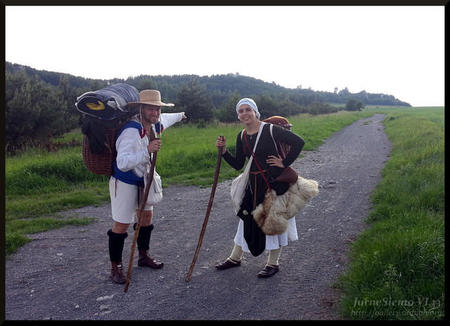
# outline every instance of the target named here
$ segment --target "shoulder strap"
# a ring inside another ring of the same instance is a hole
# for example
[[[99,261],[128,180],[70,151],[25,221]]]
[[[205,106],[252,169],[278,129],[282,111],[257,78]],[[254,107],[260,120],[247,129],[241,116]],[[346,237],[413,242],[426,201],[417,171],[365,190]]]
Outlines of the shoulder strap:
[[[273,124],[270,124],[270,131],[271,137],[275,146],[276,149],[279,155],[279,153],[278,147],[274,139],[273,134]]]
[[[245,136],[245,143],[247,148],[250,152],[251,156],[254,157],[254,153],[256,149],[257,145],[259,141],[260,136],[262,132],[263,128],[266,123],[262,122],[262,124],[259,129],[258,132],[254,147],[253,146],[253,152],[249,147],[248,141],[246,135]],[[256,162],[256,157],[255,160]]]
[[[262,123],[258,131],[257,137],[255,143],[253,150],[253,152],[255,151],[261,134],[264,126],[267,123],[263,122]],[[245,130],[244,128],[241,132],[241,141],[243,141],[243,138]],[[252,154],[249,160],[249,164],[250,162],[251,164],[250,160],[253,158]],[[250,148],[249,149],[250,151]]]
[[[251,156],[251,158],[254,158],[256,164],[258,169],[262,172],[262,169],[258,162],[254,153],[255,150],[259,140],[259,138],[262,132],[262,130],[264,127],[265,122],[262,122],[262,124],[259,129],[257,138],[254,146],[253,151],[251,151],[251,150],[248,143],[247,137],[245,134],[245,143],[247,148],[250,152]],[[271,188],[268,181],[265,176],[264,173],[260,173],[263,178],[269,190],[271,189]],[[250,164],[250,159],[249,162]]]
[[[250,170],[251,165],[253,160],[253,156],[251,155],[248,161],[245,169],[243,173],[244,174],[248,174]],[[263,122],[262,122],[263,124],[260,128],[258,132],[258,135],[255,143],[254,150],[256,149],[256,146],[259,140],[259,137],[262,131],[262,128],[265,123]],[[244,128],[241,132],[241,140],[243,143],[243,137],[245,130]]]
[[[263,122],[262,121],[260,128],[259,128],[257,136],[253,150],[254,153],[256,150],[257,145],[259,141],[259,139],[265,124],[267,123]]]
[[[157,135],[163,134],[162,133],[164,129],[164,127],[162,123],[160,122],[162,121],[158,121],[154,126],[155,126],[155,130]]]
[[[134,128],[138,130],[140,134],[142,131],[142,126],[139,122],[131,120],[131,121],[128,122],[120,128],[116,135],[116,140],[124,130],[128,128]]]

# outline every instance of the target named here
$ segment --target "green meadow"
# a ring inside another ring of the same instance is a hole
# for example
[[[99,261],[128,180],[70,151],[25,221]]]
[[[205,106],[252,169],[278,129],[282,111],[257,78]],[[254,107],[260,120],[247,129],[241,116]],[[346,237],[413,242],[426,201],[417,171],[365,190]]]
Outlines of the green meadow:
[[[351,263],[348,270],[335,285],[343,292],[340,308],[343,318],[352,319],[443,319],[444,307],[444,108],[405,108],[369,107],[360,112],[341,111],[336,113],[316,116],[305,114],[289,117],[294,131],[305,139],[305,151],[314,150],[335,132],[359,119],[371,116],[375,113],[385,113],[387,117],[384,122],[386,134],[392,143],[392,153],[382,172],[383,177],[371,197],[373,207],[367,220],[368,227],[351,246]],[[82,136],[78,129],[54,141],[62,146],[58,152],[47,152],[34,149],[13,157],[7,157],[5,171],[6,201],[5,218],[7,255],[13,253],[21,246],[30,240],[26,235],[66,225],[82,225],[92,222],[95,218],[84,218],[63,217],[57,212],[89,205],[101,205],[109,200],[107,177],[90,173],[83,164],[80,143]],[[183,123],[166,130],[162,137],[162,148],[158,155],[157,169],[163,180],[163,187],[173,184],[208,186],[212,183],[217,157],[216,139],[220,134],[226,137],[229,149],[233,152],[236,135],[243,126],[239,124],[213,124],[202,127]],[[221,164],[220,181],[235,177],[240,172],[232,170],[227,164]]]
[[[444,248],[444,108],[415,108],[402,110],[374,109],[369,110],[387,114],[384,124],[386,133],[392,144],[392,153],[382,172],[382,180],[377,186],[372,196],[373,207],[367,221],[370,226],[357,240],[352,247],[350,268],[337,284],[343,291],[341,310],[344,317],[361,320],[430,320],[444,318],[444,277],[445,273]]]

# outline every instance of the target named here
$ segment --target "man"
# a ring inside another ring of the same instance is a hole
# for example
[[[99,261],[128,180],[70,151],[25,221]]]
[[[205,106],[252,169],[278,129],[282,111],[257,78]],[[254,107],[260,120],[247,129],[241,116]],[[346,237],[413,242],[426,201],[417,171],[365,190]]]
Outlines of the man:
[[[174,104],[162,102],[160,92],[156,90],[144,90],[140,92],[139,102],[128,102],[129,107],[137,106],[139,113],[123,126],[118,132],[116,142],[117,157],[114,163],[114,171],[109,182],[109,187],[112,211],[113,227],[106,233],[109,237],[109,251],[111,263],[111,280],[115,283],[124,284],[126,280],[122,268],[122,253],[125,239],[128,235],[127,231],[130,224],[136,222],[136,211],[143,195],[144,180],[149,172],[152,155],[161,149],[161,140],[155,136],[161,134],[163,130],[186,118],[184,112],[178,113],[161,113],[161,106],[174,106]],[[151,233],[154,227],[152,223],[153,211],[153,206],[146,203],[142,215],[138,217],[141,226],[138,234],[137,243],[139,254],[138,266],[147,267],[158,269],[163,267],[163,263],[157,261],[148,254]],[[155,177],[158,175],[155,170]]]

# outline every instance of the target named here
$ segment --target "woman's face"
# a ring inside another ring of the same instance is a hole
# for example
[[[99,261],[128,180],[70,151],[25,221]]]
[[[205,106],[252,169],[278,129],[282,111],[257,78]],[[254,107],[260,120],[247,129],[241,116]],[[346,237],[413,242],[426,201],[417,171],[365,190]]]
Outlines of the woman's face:
[[[241,122],[245,124],[249,124],[257,120],[256,113],[248,104],[242,104],[237,111],[238,113],[238,118]]]

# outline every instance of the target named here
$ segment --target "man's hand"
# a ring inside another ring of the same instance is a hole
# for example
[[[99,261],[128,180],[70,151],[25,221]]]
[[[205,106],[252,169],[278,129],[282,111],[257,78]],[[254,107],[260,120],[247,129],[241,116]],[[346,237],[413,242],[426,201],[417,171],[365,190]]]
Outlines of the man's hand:
[[[186,120],[187,118],[185,114],[185,112],[181,112],[182,114],[182,120]]]
[[[161,140],[159,139],[155,139],[151,141],[150,142],[147,148],[149,153],[153,153],[159,151],[161,147]]]

